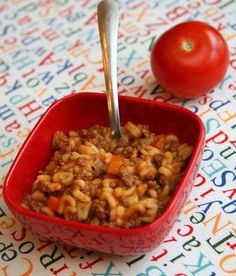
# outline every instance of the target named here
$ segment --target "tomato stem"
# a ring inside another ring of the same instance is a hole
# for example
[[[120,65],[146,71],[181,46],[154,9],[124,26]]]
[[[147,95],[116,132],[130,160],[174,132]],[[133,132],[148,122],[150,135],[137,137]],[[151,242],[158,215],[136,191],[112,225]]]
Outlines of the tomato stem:
[[[192,51],[194,47],[194,43],[191,41],[186,40],[188,41],[184,40],[183,40],[181,44],[182,49],[186,51],[187,52],[188,52]]]

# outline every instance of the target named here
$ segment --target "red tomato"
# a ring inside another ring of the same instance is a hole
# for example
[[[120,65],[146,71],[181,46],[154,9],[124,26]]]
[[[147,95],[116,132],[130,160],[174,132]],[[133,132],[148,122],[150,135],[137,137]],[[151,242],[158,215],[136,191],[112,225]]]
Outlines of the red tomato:
[[[180,23],[164,33],[155,43],[152,49],[151,56],[151,64],[153,73],[159,83],[169,92],[176,97],[187,98],[200,95],[210,91],[223,79],[227,69],[229,61],[229,53],[227,45],[220,33],[213,27],[205,23],[198,21]]]

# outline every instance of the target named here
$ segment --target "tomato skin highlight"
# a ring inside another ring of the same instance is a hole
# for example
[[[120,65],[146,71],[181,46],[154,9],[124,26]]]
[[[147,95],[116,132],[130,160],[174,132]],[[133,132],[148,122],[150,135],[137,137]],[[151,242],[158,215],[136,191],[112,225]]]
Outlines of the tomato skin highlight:
[[[227,70],[229,62],[229,51],[226,42],[220,33],[213,27],[203,22],[197,21],[191,21],[178,24],[160,36],[158,40],[155,42],[151,51],[151,65],[153,73],[158,82],[169,92],[175,97],[184,98],[189,98],[201,95],[210,91],[222,80]]]

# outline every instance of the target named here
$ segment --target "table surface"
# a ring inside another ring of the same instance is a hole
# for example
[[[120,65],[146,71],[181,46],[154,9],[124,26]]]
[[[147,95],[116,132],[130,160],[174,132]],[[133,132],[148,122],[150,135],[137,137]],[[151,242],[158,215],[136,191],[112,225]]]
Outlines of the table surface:
[[[236,1],[228,0],[149,0],[120,0],[120,34],[118,50],[118,78],[120,94],[160,101],[169,102],[190,109],[201,117],[206,127],[206,144],[201,167],[190,196],[171,232],[162,245],[147,254],[134,257],[111,256],[61,245],[53,242],[46,242],[24,230],[7,208],[2,198],[2,185],[0,191],[0,275],[67,275],[74,276],[79,275],[108,276],[135,275],[140,276],[179,275],[236,275],[236,115]],[[104,82],[102,70],[101,54],[96,19],[96,0],[43,0],[39,1],[17,0],[0,0],[0,174],[1,184],[20,146],[31,129],[50,104],[63,96],[79,91],[104,91]],[[155,81],[151,73],[149,59],[151,46],[158,36],[173,25],[186,20],[202,20],[211,24],[222,32],[230,48],[230,65],[223,81],[210,94],[189,100],[172,99]]]

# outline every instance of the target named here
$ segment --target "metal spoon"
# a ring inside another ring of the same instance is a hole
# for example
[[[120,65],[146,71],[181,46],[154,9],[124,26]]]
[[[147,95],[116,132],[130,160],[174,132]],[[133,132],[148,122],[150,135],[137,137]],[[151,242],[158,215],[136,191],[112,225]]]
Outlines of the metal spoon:
[[[112,137],[116,138],[120,137],[120,124],[119,105],[118,101],[117,78],[117,51],[118,29],[118,25],[119,21],[118,16],[118,7],[114,0],[104,0],[99,3],[97,8],[98,24],[101,44],[104,73],[106,88],[110,125],[112,130]]]

